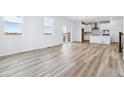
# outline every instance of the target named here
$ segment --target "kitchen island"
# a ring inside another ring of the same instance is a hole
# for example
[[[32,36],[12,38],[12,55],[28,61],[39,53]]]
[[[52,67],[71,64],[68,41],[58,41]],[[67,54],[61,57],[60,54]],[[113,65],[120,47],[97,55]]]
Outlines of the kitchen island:
[[[110,36],[97,35],[90,35],[90,36],[89,40],[90,38],[90,43],[94,43],[103,44],[110,44]]]

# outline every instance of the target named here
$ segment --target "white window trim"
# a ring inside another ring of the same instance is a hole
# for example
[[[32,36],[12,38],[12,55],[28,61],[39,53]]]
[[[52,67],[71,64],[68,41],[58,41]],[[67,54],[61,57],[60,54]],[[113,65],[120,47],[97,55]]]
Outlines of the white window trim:
[[[9,35],[23,35],[24,27],[24,17],[22,16],[21,15],[22,19],[21,28],[21,32],[9,32],[5,31],[4,26],[4,18],[2,18],[3,22],[3,30],[4,34]]]
[[[46,35],[53,35],[54,33],[54,17],[53,16],[49,16],[52,17],[53,21],[53,23],[51,27],[49,26],[45,26],[44,23],[44,19],[45,15],[43,18],[43,34]],[[51,33],[45,33],[45,28],[51,28]]]

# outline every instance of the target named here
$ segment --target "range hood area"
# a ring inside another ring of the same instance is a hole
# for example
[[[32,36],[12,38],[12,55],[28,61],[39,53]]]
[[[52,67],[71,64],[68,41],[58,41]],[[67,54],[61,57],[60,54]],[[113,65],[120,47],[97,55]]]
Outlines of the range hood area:
[[[93,26],[92,30],[98,30],[99,28],[98,29],[98,24],[96,23],[94,23],[94,28]]]

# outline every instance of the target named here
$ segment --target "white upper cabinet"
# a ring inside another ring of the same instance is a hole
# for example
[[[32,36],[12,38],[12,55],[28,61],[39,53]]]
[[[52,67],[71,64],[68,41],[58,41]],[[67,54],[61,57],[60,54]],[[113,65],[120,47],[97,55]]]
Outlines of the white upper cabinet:
[[[84,28],[84,32],[91,32],[92,30],[92,29],[91,25],[87,25],[87,27],[85,24]]]

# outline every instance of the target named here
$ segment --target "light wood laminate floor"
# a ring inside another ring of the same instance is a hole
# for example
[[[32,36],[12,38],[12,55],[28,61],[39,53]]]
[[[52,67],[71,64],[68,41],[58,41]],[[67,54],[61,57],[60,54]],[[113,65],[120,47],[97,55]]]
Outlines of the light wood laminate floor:
[[[118,47],[116,44],[108,45],[93,44],[85,43],[70,43],[66,44],[49,48],[34,50],[29,52],[21,53],[15,55],[9,56],[6,58],[0,59],[0,76],[3,77],[14,77],[16,76],[21,77],[19,76],[28,77],[53,77],[78,77],[96,77],[96,76],[100,77],[104,77],[109,76],[109,77],[114,76],[114,77],[118,76],[120,77],[124,76],[124,62],[122,62],[122,58],[121,54],[118,53]]]

